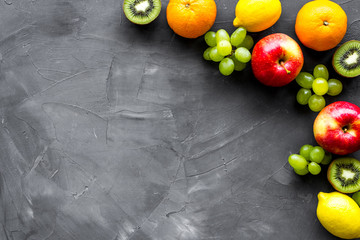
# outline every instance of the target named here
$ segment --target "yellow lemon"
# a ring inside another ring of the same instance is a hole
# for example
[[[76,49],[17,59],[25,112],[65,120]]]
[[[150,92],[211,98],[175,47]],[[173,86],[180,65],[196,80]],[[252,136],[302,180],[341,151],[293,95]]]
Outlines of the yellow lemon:
[[[360,209],[356,202],[350,197],[344,194],[337,192],[327,193],[319,192],[318,197],[317,216],[320,222],[327,231],[336,236],[345,239],[349,239],[360,238]]]
[[[280,17],[281,13],[281,2],[278,0],[239,0],[236,6],[235,13],[236,17],[233,22],[235,27],[241,27],[239,26],[245,27],[247,31],[252,32],[257,32],[262,31],[270,27],[275,24]]]

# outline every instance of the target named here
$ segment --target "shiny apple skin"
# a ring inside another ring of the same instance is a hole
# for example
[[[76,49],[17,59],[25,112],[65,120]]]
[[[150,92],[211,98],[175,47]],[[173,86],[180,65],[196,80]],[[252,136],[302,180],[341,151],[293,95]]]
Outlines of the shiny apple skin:
[[[275,33],[265,37],[258,42],[255,46],[252,53],[252,59],[251,64],[254,75],[260,82],[268,86],[279,87],[286,85],[296,78],[296,77],[300,72],[303,66],[304,60],[303,54],[301,49],[297,42],[286,34],[279,33]],[[285,68],[279,63],[283,60]],[[288,73],[285,69],[286,68],[291,73]]]
[[[313,129],[315,138],[318,144],[326,150],[332,153],[340,155],[346,155],[354,152],[360,150],[360,108],[354,104],[344,101],[338,101],[327,106],[319,113],[314,122]]]

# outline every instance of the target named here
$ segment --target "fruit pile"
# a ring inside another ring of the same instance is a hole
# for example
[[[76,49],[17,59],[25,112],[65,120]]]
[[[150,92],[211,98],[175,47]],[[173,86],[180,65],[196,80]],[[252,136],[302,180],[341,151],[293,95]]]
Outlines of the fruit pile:
[[[204,38],[208,47],[203,54],[203,58],[210,61],[219,62],[219,72],[227,77],[235,71],[242,71],[250,61],[255,78],[265,85],[273,87],[282,87],[296,79],[297,84],[302,88],[297,92],[296,101],[302,105],[308,105],[313,112],[320,112],[314,122],[313,129],[315,139],[319,146],[303,145],[298,153],[288,156],[288,162],[296,174],[301,175],[311,174],[318,175],[324,166],[330,164],[327,170],[327,179],[338,192],[317,194],[319,201],[317,211],[317,215],[320,222],[330,233],[341,238],[350,239],[360,237],[360,161],[350,157],[344,157],[332,160],[333,155],[346,155],[360,150],[360,108],[353,104],[344,101],[336,102],[326,106],[325,95],[336,96],[342,92],[343,86],[340,80],[333,78],[329,79],[329,72],[326,66],[322,64],[316,65],[312,73],[301,72],[304,62],[304,57],[300,46],[295,40],[283,33],[274,33],[264,37],[254,45],[254,40],[247,32],[258,32],[269,28],[277,22],[280,17],[282,10],[280,0],[239,0],[236,6],[233,24],[236,29],[230,36],[226,30],[210,31],[215,21],[217,12],[215,0],[194,0],[190,1],[176,0],[170,0],[167,7],[166,18],[169,26],[177,35],[187,38],[196,38],[205,34]],[[334,48],[342,41],[347,29],[347,17],[340,5],[328,0],[317,0],[306,3],[296,15],[295,32],[298,38],[303,45],[316,51],[324,51]],[[360,76],[360,41],[352,40],[341,45],[333,55],[332,64],[334,69],[340,76],[350,78]],[[157,18],[161,10],[161,0],[124,0],[123,10],[126,16],[131,22],[142,25],[148,24]],[[354,193],[351,199],[347,194]]]
[[[308,105],[311,110],[315,112],[318,112],[324,108],[326,104],[325,97],[324,99],[323,95],[327,94],[331,96],[337,96],[342,92],[343,86],[340,80],[334,79],[329,79],[329,74],[328,70],[326,66],[322,64],[319,64],[314,67],[313,74],[306,72],[300,72],[298,76],[296,77],[296,81],[301,88],[296,95],[296,99],[299,104],[304,105]],[[312,90],[314,93],[313,95]]]
[[[304,175],[308,172],[315,174],[319,174],[321,170],[319,163],[325,165],[330,163],[327,172],[327,178],[329,182],[337,192],[329,193],[318,193],[319,200],[317,211],[317,216],[320,222],[329,232],[338,237],[348,239],[360,237],[360,162],[354,158],[348,157],[337,158],[331,162],[332,154],[341,155],[345,155],[353,153],[360,150],[360,144],[358,131],[360,130],[360,108],[351,103],[343,101],[338,101],[327,106],[319,113],[314,122],[313,128],[315,139],[320,146],[313,147],[309,145],[302,146],[299,154],[293,154],[289,156],[288,161],[298,175]],[[347,194],[354,193],[351,199]]]
[[[321,224],[332,234],[341,238],[348,239],[360,238],[360,168],[360,162],[354,158],[346,157],[344,158],[338,158],[331,163],[328,169],[327,176],[328,180],[331,184],[338,192],[326,193],[319,192],[318,197],[319,200],[317,210],[317,216]],[[354,193],[351,199],[347,194]]]
[[[309,171],[312,175],[316,175],[321,172],[321,168],[320,164],[324,165],[328,165],[331,161],[332,157],[331,153],[325,151],[322,147],[318,146],[313,146],[309,144],[305,144],[300,149],[299,154],[291,154],[288,159],[289,164],[293,167],[295,173],[299,175],[305,175],[309,173]]]
[[[246,28],[239,27],[229,36],[226,30],[222,29],[219,30],[215,33],[214,31],[210,31],[205,34],[205,41],[209,47],[204,51],[203,56],[205,60],[210,60],[215,62],[219,62],[219,69],[220,73],[226,76],[230,75],[234,71],[242,71],[246,67],[246,63],[251,60],[251,54],[249,50],[253,47],[254,42],[251,36],[247,34]]]

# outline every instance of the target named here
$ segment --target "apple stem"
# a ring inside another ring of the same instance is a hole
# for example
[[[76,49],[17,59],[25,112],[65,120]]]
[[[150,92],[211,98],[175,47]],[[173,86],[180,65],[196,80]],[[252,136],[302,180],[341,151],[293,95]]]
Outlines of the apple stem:
[[[285,69],[286,73],[289,74],[292,72],[290,71],[285,67],[284,63],[285,62],[281,60],[280,62],[279,62],[281,66]]]

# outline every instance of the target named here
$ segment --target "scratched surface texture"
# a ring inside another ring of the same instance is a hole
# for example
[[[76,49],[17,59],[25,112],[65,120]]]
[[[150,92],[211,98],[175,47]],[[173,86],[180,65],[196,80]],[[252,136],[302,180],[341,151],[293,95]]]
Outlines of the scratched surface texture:
[[[1,0],[0,8],[0,240],[200,240],[261,239],[294,240],[309,239],[323,240],[336,239],[321,226],[316,217],[317,193],[334,191],[326,180],[325,167],[319,176],[298,177],[287,163],[288,154],[297,152],[301,145],[308,143],[316,144],[311,131],[316,114],[294,102],[299,87],[294,82],[283,88],[267,88],[255,80],[250,68],[229,77],[221,77],[216,64],[202,60],[202,52],[207,48],[203,39],[189,40],[176,36],[166,23],[166,7],[169,0],[164,0],[160,17],[148,26],[135,26],[124,17],[121,0]],[[256,41],[271,33],[283,32],[297,40],[294,30],[296,14],[306,0],[282,1],[283,11],[280,20],[268,30],[252,35]],[[348,31],[343,41],[360,38],[360,0],[336,0],[348,14]],[[216,0],[218,12],[214,30],[223,28],[231,32],[236,1]],[[343,99],[360,105],[359,78],[343,79],[344,91],[340,96],[326,98],[328,103]],[[322,63],[330,67],[333,50],[318,53],[302,46],[305,58],[304,70],[311,72],[315,64]],[[330,74],[334,79],[338,77],[331,68]]]

